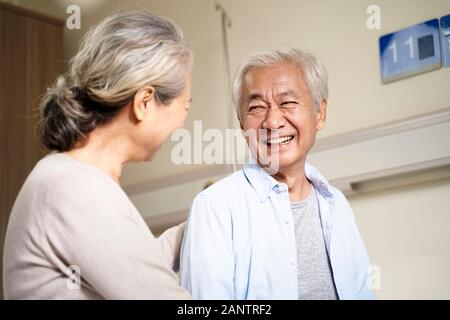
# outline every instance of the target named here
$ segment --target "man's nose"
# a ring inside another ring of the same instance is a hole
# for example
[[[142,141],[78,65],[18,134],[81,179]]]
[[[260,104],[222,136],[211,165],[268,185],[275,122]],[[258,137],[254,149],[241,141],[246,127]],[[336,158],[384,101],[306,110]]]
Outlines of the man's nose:
[[[274,130],[279,129],[285,126],[286,122],[286,120],[282,111],[279,107],[272,107],[267,111],[265,119],[263,123],[263,128],[266,129]]]

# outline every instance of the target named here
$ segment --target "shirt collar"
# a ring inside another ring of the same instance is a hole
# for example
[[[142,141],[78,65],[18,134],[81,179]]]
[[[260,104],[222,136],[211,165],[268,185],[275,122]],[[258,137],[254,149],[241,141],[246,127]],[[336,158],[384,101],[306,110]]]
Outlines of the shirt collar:
[[[243,169],[244,174],[262,202],[264,202],[269,196],[272,191],[287,191],[287,185],[276,180],[257,164],[253,163],[247,163]],[[324,178],[316,168],[305,162],[305,174],[308,179],[313,185],[315,189],[325,197],[333,197],[328,181]]]

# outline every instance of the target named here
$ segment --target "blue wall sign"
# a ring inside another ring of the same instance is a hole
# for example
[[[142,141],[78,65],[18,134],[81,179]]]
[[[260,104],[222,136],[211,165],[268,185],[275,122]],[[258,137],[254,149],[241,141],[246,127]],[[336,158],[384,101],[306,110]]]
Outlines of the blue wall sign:
[[[379,40],[380,58],[381,74],[382,82],[385,83],[397,80],[428,71],[441,68],[441,55],[439,25],[438,18],[428,21],[382,36]]]
[[[450,67],[450,15],[446,15],[448,16],[441,17],[440,21],[441,27],[442,43],[443,63],[446,67]]]

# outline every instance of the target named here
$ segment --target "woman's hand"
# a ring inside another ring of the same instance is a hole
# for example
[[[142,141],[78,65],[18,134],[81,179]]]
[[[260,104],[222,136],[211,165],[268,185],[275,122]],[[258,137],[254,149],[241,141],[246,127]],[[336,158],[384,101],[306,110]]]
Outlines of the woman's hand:
[[[168,229],[157,239],[159,241],[162,248],[163,252],[168,260],[171,267],[174,272],[179,272],[179,266],[180,250],[185,228],[185,221],[183,223]]]

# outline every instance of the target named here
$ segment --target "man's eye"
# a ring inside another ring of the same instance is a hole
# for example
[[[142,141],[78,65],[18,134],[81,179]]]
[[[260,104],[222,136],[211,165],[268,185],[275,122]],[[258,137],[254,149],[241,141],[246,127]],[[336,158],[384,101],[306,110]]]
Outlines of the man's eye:
[[[299,104],[295,101],[287,101],[282,103],[281,102],[281,106],[284,108],[294,108]]]
[[[250,113],[259,112],[260,112],[264,110],[264,107],[260,106],[252,106],[251,107],[250,106],[248,110]]]

